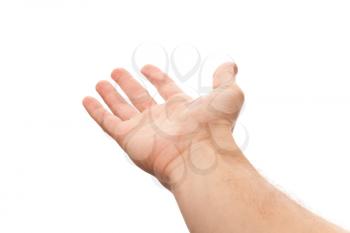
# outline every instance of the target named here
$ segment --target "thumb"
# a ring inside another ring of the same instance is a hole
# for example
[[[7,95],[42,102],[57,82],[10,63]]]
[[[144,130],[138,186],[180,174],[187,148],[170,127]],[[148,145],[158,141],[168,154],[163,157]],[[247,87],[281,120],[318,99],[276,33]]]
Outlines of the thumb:
[[[235,81],[235,77],[238,71],[238,69],[236,64],[231,62],[226,62],[228,63],[224,63],[218,67],[214,73],[213,82],[213,88],[224,87],[232,85]]]

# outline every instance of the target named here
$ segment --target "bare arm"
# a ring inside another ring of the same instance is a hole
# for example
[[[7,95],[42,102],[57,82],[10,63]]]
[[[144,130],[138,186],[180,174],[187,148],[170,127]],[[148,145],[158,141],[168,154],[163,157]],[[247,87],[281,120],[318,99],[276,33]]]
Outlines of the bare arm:
[[[243,94],[235,81],[237,70],[236,64],[227,63],[220,66],[215,73],[213,79],[213,91],[207,95],[194,100],[185,94],[168,76],[156,67],[149,65],[145,66],[141,71],[148,80],[155,86],[166,102],[158,104],[140,84],[124,69],[116,69],[112,74],[113,80],[118,84],[128,97],[132,105],[125,101],[108,81],[102,81],[97,84],[96,89],[112,112],[107,111],[97,100],[91,97],[86,97],[83,102],[86,109],[91,116],[128,154],[133,161],[142,169],[158,178],[175,196],[190,231],[196,233],[230,233],[234,232],[243,233],[270,233],[309,232],[333,233],[345,231],[329,223],[313,214],[297,204],[271,185],[262,177],[258,173],[248,161],[236,145],[231,132],[235,124],[244,100]]]
[[[236,153],[224,155],[218,154],[218,161],[216,169],[210,172],[203,174],[199,174],[189,168],[185,179],[177,186],[175,185],[171,190],[177,200],[186,222],[191,232],[209,233],[212,232],[235,232],[246,233],[250,232],[269,233],[287,233],[306,232],[310,233],[317,232],[322,233],[341,232],[345,231],[313,214],[296,203],[270,184],[262,177],[258,173],[249,163],[238,150]],[[202,155],[209,150],[204,150],[196,152]]]

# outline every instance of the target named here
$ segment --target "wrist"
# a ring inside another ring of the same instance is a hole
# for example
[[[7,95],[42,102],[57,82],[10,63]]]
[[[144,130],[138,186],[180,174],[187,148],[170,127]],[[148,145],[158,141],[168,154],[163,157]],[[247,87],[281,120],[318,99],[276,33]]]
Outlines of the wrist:
[[[213,140],[205,139],[192,144],[191,146],[169,164],[164,171],[164,175],[161,181],[169,190],[173,192],[177,189],[185,187],[193,182],[204,180],[217,179],[221,182],[225,182],[225,177],[235,176],[239,174],[241,170],[245,170],[255,174],[255,170],[236,145],[232,140],[230,147],[220,148],[211,141]]]

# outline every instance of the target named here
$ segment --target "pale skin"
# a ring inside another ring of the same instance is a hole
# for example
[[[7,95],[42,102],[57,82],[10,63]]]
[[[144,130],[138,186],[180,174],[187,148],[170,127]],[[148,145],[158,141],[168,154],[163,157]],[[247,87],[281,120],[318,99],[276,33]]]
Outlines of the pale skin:
[[[270,184],[258,173],[245,157],[235,142],[232,132],[244,100],[244,95],[236,82],[237,66],[233,63],[225,63],[218,67],[213,76],[213,91],[207,95],[194,100],[183,92],[168,75],[153,65],[146,65],[140,72],[154,85],[165,102],[158,104],[151,96],[125,69],[117,69],[112,72],[112,78],[121,88],[128,97],[130,104],[120,96],[111,83],[107,81],[100,81],[95,88],[111,111],[106,110],[94,97],[87,97],[83,100],[83,104],[89,114],[125,151],[138,167],[158,178],[161,183],[173,193],[190,231],[194,233],[276,233],[315,232],[326,233],[346,231],[322,219],[299,205]]]

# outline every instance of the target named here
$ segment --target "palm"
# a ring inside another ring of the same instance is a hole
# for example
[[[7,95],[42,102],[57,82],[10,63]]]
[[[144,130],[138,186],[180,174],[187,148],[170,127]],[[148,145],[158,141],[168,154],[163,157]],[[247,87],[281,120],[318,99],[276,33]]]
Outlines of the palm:
[[[129,105],[116,91],[114,87],[107,81],[102,81],[97,84],[96,88],[99,93],[112,112],[110,113],[95,99],[91,97],[85,98],[83,104],[91,116],[106,132],[118,142],[136,164],[146,171],[160,176],[170,163],[187,151],[195,143],[212,138],[213,131],[211,126],[217,125],[221,127],[215,127],[230,133],[243,101],[243,96],[238,86],[234,84],[235,68],[232,64],[224,64],[218,68],[214,76],[213,92],[206,96],[193,100],[181,91],[169,77],[154,66],[148,65],[143,68],[142,72],[157,89],[166,102],[162,104],[157,104],[143,87],[133,79],[129,73],[123,69],[117,69],[112,73],[112,77],[124,91],[134,106]]]

